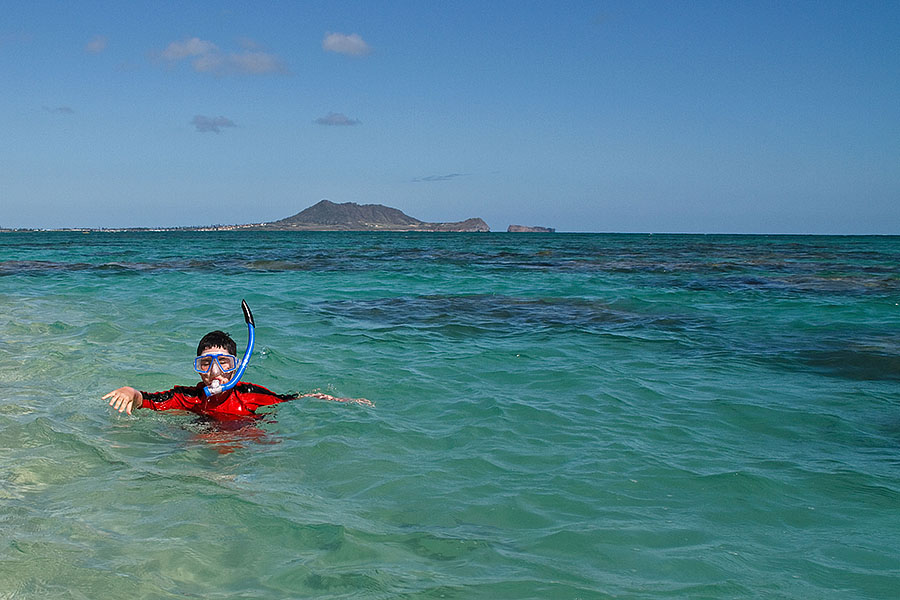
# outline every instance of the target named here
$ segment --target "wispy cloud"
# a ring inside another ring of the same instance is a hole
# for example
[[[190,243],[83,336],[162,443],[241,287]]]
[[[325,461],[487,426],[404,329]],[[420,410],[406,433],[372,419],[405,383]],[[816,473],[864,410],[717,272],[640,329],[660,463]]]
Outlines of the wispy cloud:
[[[348,118],[345,114],[331,112],[326,115],[315,120],[315,123],[320,125],[335,126],[352,126],[362,124],[359,120]]]
[[[260,51],[245,51],[243,52],[229,54],[227,61],[234,68],[239,72],[249,74],[282,73],[286,72],[286,69],[275,55]]]
[[[262,50],[261,44],[252,39],[247,37],[241,37],[237,40],[241,48],[245,50]]]
[[[98,35],[91,39],[85,46],[85,51],[91,54],[98,54],[102,52],[106,49],[108,41],[106,37],[101,35]]]
[[[461,177],[465,176],[465,174],[459,173],[449,173],[451,174],[439,175],[432,175],[420,178],[416,178],[411,181],[415,182],[436,182],[449,181]]]
[[[16,32],[12,33],[0,33],[0,46],[9,44],[13,45],[25,43],[30,43],[33,39],[33,34],[24,32]]]
[[[198,132],[208,132],[221,133],[221,128],[236,127],[235,123],[229,119],[223,116],[215,117],[209,117],[201,115],[197,115],[192,119],[191,124],[195,126]]]
[[[338,53],[350,56],[364,56],[371,53],[371,47],[357,34],[327,33],[321,45],[325,51]]]
[[[281,60],[275,55],[261,50],[256,42],[248,39],[240,39],[241,51],[233,52],[222,51],[215,43],[195,37],[187,40],[172,42],[159,56],[172,65],[188,58],[194,71],[219,75],[238,74],[259,75],[273,73],[288,73],[287,69]]]
[[[63,114],[68,115],[76,113],[72,108],[68,106],[63,106],[55,107],[42,106],[43,110],[51,113],[58,114]]]
[[[171,61],[177,61],[186,58],[200,56],[219,52],[218,47],[211,42],[194,37],[180,42],[173,42],[163,51],[161,55],[163,59]]]

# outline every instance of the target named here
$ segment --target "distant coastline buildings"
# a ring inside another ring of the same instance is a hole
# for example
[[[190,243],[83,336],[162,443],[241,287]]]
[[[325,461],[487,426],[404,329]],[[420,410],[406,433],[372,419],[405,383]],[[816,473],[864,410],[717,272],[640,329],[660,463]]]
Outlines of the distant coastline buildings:
[[[78,228],[32,229],[8,229],[0,228],[0,232],[29,231],[67,231],[88,233],[92,231],[115,232],[136,231],[337,231],[456,232],[490,232],[490,228],[483,219],[476,217],[457,222],[423,222],[396,209],[379,204],[335,203],[328,200],[321,201],[292,216],[277,221],[246,224],[217,225],[178,227]],[[554,233],[555,228],[517,225],[510,225],[506,232],[512,233],[529,232]]]

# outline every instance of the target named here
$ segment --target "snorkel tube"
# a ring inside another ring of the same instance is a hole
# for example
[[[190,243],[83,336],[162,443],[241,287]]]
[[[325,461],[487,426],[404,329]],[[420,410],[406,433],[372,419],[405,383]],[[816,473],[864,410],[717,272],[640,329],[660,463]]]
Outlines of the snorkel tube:
[[[227,383],[221,385],[217,380],[213,381],[212,385],[203,387],[204,394],[208,397],[215,395],[234,388],[239,382],[249,362],[254,345],[255,337],[255,326],[253,317],[249,307],[244,299],[242,302],[242,308],[245,320],[248,326],[248,344],[240,364],[237,369]]]

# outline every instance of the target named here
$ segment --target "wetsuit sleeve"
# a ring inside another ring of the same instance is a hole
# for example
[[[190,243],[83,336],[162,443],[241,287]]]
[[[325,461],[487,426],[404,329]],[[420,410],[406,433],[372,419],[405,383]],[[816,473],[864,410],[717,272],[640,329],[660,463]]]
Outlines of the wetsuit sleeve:
[[[258,407],[276,404],[298,398],[298,394],[277,394],[262,386],[250,383],[242,383],[235,387],[240,396],[241,402],[251,411],[255,411]]]
[[[176,386],[170,390],[150,393],[142,391],[140,392],[143,398],[141,408],[148,408],[154,410],[168,410],[177,409],[188,410],[194,405],[203,400],[201,396],[202,392],[198,387],[192,387]]]

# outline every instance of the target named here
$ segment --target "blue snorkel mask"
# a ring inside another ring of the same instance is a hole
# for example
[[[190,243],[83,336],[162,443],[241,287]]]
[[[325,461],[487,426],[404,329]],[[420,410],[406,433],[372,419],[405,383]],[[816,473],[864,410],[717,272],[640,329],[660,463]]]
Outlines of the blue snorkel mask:
[[[248,344],[242,359],[233,375],[226,384],[220,384],[217,379],[209,386],[205,386],[203,390],[206,397],[212,396],[234,388],[239,382],[249,362],[253,349],[255,338],[255,326],[252,314],[245,300],[242,300],[242,308],[245,320],[248,326]],[[215,357],[216,362],[220,364],[220,357]]]

